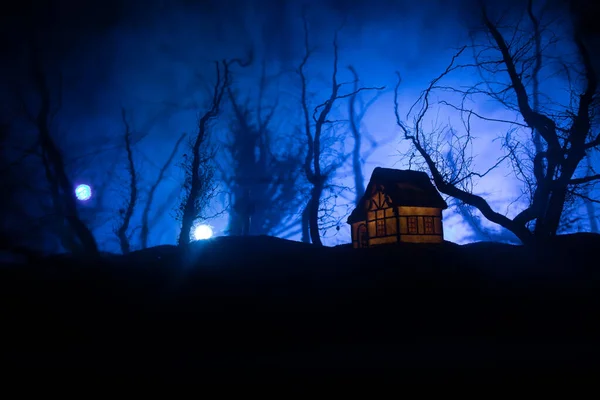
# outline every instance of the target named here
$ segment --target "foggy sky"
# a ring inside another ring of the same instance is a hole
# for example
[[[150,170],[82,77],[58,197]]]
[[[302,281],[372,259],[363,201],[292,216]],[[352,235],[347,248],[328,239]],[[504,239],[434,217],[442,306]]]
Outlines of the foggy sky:
[[[383,85],[393,88],[396,70],[403,73],[403,106],[409,105],[430,80],[444,68],[457,47],[464,44],[472,30],[478,26],[477,0],[370,0],[338,0],[292,1],[271,0],[151,1],[126,1],[110,0],[99,2],[33,0],[16,4],[16,9],[2,16],[3,96],[11,95],[24,79],[27,39],[32,36],[42,40],[46,65],[54,77],[59,71],[63,74],[64,100],[58,127],[60,142],[85,154],[92,148],[118,146],[122,129],[120,107],[130,110],[136,129],[148,136],[139,145],[139,158],[144,169],[151,172],[151,180],[180,132],[193,132],[197,116],[203,105],[203,82],[212,79],[212,61],[224,58],[242,57],[252,48],[259,59],[265,57],[274,69],[295,69],[303,52],[301,13],[305,8],[310,22],[310,38],[317,51],[308,69],[317,82],[326,84],[331,72],[331,43],[334,31],[344,23],[340,36],[340,66],[355,65],[365,85]],[[379,137],[390,138],[397,134],[388,93],[366,118],[368,129]],[[114,165],[120,157],[117,150],[85,158],[78,179],[98,180],[106,173],[102,163]],[[365,171],[367,181],[374,166],[394,166],[399,141],[391,140],[371,157]],[[523,8],[523,0],[492,2],[493,13]],[[236,75],[238,87],[248,89],[257,75],[255,68]],[[460,222],[445,221],[449,240],[460,240]],[[560,15],[565,8],[563,0],[553,0],[550,12]],[[177,225],[167,217],[164,222],[166,231],[174,233]],[[177,187],[178,172],[174,171],[169,186]],[[480,152],[490,157],[495,150],[481,147]],[[592,24],[582,21],[587,30]],[[579,8],[587,11],[586,2]],[[154,242],[161,241],[159,233]]]

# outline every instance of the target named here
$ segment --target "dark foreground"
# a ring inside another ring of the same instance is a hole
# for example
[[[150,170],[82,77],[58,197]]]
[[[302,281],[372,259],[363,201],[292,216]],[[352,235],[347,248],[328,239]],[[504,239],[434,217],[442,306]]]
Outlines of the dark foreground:
[[[67,258],[49,260],[33,265],[7,266],[0,268],[0,292],[2,308],[2,360],[14,366],[41,368],[90,368],[114,371],[171,371],[178,368],[283,367],[322,368],[532,366],[597,366],[600,353],[599,305],[600,267],[597,254],[600,247],[599,235],[576,235],[559,238],[554,244],[533,250],[491,243],[359,250],[343,247],[321,249],[269,237],[222,238],[196,245],[191,255],[183,256],[174,247],[153,248],[124,257],[111,257],[97,265]]]

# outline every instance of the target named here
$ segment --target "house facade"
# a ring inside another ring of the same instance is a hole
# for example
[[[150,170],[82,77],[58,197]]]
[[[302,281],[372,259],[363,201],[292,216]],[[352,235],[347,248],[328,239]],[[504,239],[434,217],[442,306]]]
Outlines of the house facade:
[[[374,170],[369,183],[359,205],[351,214],[347,221],[351,226],[352,243],[354,248],[372,247],[378,245],[404,242],[415,243],[442,243],[444,239],[442,217],[442,211],[449,207],[429,179],[426,173],[418,171],[389,169],[379,167]]]

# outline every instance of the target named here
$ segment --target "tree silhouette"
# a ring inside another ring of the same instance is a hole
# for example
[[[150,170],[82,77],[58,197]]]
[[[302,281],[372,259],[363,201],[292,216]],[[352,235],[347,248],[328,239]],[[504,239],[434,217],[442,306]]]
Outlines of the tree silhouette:
[[[185,247],[191,242],[191,230],[198,219],[205,218],[204,211],[217,192],[217,188],[214,177],[214,151],[208,147],[209,123],[218,116],[221,110],[224,94],[231,83],[230,69],[231,65],[238,64],[243,67],[251,64],[252,56],[247,62],[237,59],[215,62],[216,74],[216,81],[212,89],[212,96],[208,110],[199,118],[196,135],[191,145],[191,157],[185,157],[183,164],[186,175],[183,190],[183,197],[180,205],[177,210],[177,217],[181,222],[181,230],[178,242],[180,246]]]
[[[326,128],[340,122],[329,118],[336,102],[342,99],[348,98],[364,90],[380,90],[384,88],[366,88],[362,87],[341,95],[340,90],[344,83],[338,83],[338,38],[339,28],[335,32],[333,42],[333,69],[331,77],[331,90],[328,98],[322,103],[316,106],[311,113],[309,109],[308,92],[308,80],[306,74],[306,67],[312,53],[309,41],[309,33],[307,17],[303,14],[304,44],[304,56],[298,68],[301,87],[301,98],[300,102],[303,118],[303,126],[300,131],[305,135],[307,146],[304,163],[304,174],[311,187],[308,201],[302,215],[303,227],[303,240],[307,241],[309,236],[311,243],[322,247],[320,229],[327,229],[329,226],[323,226],[323,220],[332,215],[332,206],[323,204],[334,204],[338,194],[333,194],[324,199],[323,195],[335,172],[348,159],[348,154],[341,152],[336,152],[331,145],[343,143],[343,134],[330,139],[327,148],[324,144]],[[333,224],[337,225],[338,221]]]
[[[133,135],[127,118],[125,109],[123,107],[121,115],[124,126],[124,142],[127,159],[126,171],[129,176],[128,189],[128,197],[123,208],[119,210],[120,221],[118,225],[115,229],[115,233],[119,241],[122,254],[128,254],[131,250],[129,226],[138,201],[139,193],[139,178],[137,173],[136,164],[133,157]]]
[[[591,231],[595,233],[600,233],[600,230],[598,226],[598,216],[596,215],[595,204],[593,203],[598,203],[598,200],[591,198],[592,187],[591,189],[589,185],[582,189],[581,197],[584,199],[587,214]],[[590,177],[596,174],[595,173],[590,155],[588,153],[586,157],[587,164],[586,177]]]
[[[359,93],[359,77],[357,71],[352,65],[348,67],[354,78],[354,93],[350,96],[348,104],[349,110],[348,110],[350,130],[354,141],[352,156],[352,165],[355,187],[355,206],[358,206],[365,191],[363,168],[365,160],[377,147],[380,144],[370,136],[362,124],[363,119],[372,104],[378,99],[384,88],[377,88],[377,93],[373,96],[365,103]],[[363,139],[367,139],[370,145],[366,152],[362,150]]]
[[[588,48],[576,26],[570,39],[577,52],[577,62],[559,60],[569,86],[570,98],[566,105],[557,100],[542,107],[540,85],[543,54],[547,48],[556,44],[557,36],[532,16],[532,6],[530,1],[527,10],[532,28],[527,31],[521,23],[511,32],[506,32],[506,21],[502,25],[493,21],[485,7],[481,8],[484,38],[470,46],[461,48],[455,55],[445,71],[431,82],[408,113],[415,116],[411,127],[400,117],[398,101],[399,78],[395,94],[396,121],[404,136],[422,158],[440,191],[478,209],[487,219],[509,230],[526,244],[554,236],[559,229],[566,203],[571,196],[581,197],[581,186],[600,180],[599,174],[582,174],[580,164],[588,152],[596,150],[600,144],[600,135],[591,129],[596,107],[597,75],[592,65]],[[482,196],[473,193],[473,180],[482,178],[505,161],[510,161],[515,177],[522,182],[527,200],[526,207],[513,217],[497,212]],[[469,151],[473,139],[472,124],[474,119],[508,125],[509,129],[503,140],[506,153],[486,172],[476,172],[473,167],[473,158]],[[458,104],[443,99],[438,103],[458,112],[463,122],[464,133],[458,133],[454,127],[447,126],[434,132],[424,129],[425,117],[432,107],[433,92],[444,92],[462,96]],[[501,104],[507,112],[512,112],[516,115],[513,121],[487,117],[469,107],[470,101],[491,99]],[[483,78],[480,82],[468,88],[445,85],[441,80],[454,71],[472,69]],[[445,151],[440,141],[453,150],[455,168],[450,168],[444,157]],[[468,48],[473,51],[473,61],[463,64],[458,61]],[[543,98],[551,97],[546,93]]]
[[[63,245],[68,249],[75,252],[83,252],[91,256],[98,255],[98,249],[96,241],[91,231],[80,218],[72,183],[66,171],[64,158],[60,149],[52,135],[50,127],[51,120],[60,108],[61,92],[58,96],[59,102],[55,110],[52,109],[50,89],[47,80],[37,43],[30,41],[30,50],[31,59],[31,82],[39,98],[39,108],[35,115],[27,111],[28,114],[32,116],[35,123],[41,153],[44,172],[50,187],[52,202],[55,214],[65,223],[61,222]]]
[[[35,170],[38,169],[37,159],[40,155],[38,141],[33,145],[15,152],[13,138],[14,130],[10,122],[0,124],[0,191],[4,194],[0,198],[0,252],[23,256],[34,259],[40,256],[44,248],[40,245],[45,233],[43,228],[47,228],[41,219],[36,217],[34,213],[28,212],[22,199],[26,196],[39,195],[41,191],[36,187],[31,187],[30,182],[36,180]]]
[[[488,241],[510,243],[518,243],[519,239],[510,232],[504,229],[497,231],[492,230],[484,226],[483,222],[479,215],[477,215],[475,208],[463,202],[453,198],[449,205],[454,207],[463,220],[471,230],[471,234],[464,238],[469,241],[479,241],[483,240]],[[454,176],[458,176],[460,173],[457,166],[455,156],[451,150],[447,154],[447,163],[449,170]]]
[[[288,230],[294,224],[293,215],[302,205],[299,180],[302,164],[301,155],[293,149],[290,139],[275,132],[270,125],[277,110],[278,102],[277,97],[270,106],[265,104],[265,95],[270,79],[278,76],[267,77],[265,63],[263,63],[256,101],[241,102],[232,89],[228,88],[228,95],[234,115],[225,144],[226,168],[221,168],[224,182],[232,196],[232,204],[228,230],[231,235],[247,234],[276,236]],[[251,226],[245,227],[249,222]]]
[[[155,180],[151,186],[148,192],[142,215],[140,238],[141,248],[144,249],[148,247],[148,238],[150,230],[150,226],[154,225],[150,217],[150,211],[154,203],[154,196],[161,182],[165,179],[166,173],[176,156],[181,144],[186,137],[186,134],[182,134],[176,142],[172,151],[163,165],[160,169],[158,174]],[[155,215],[162,215],[167,209],[170,202],[169,200],[175,200],[175,195],[174,198],[166,200],[162,207],[159,207]]]

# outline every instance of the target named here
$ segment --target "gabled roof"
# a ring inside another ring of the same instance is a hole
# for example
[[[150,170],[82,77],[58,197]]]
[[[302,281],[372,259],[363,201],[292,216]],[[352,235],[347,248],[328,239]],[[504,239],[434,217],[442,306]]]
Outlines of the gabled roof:
[[[425,172],[409,170],[401,170],[377,167],[375,168],[359,205],[350,215],[347,222],[352,223],[366,220],[366,213],[369,206],[369,200],[379,187],[383,187],[383,191],[389,198],[393,206],[412,206],[431,207],[444,209],[448,208],[447,204],[433,185]]]

